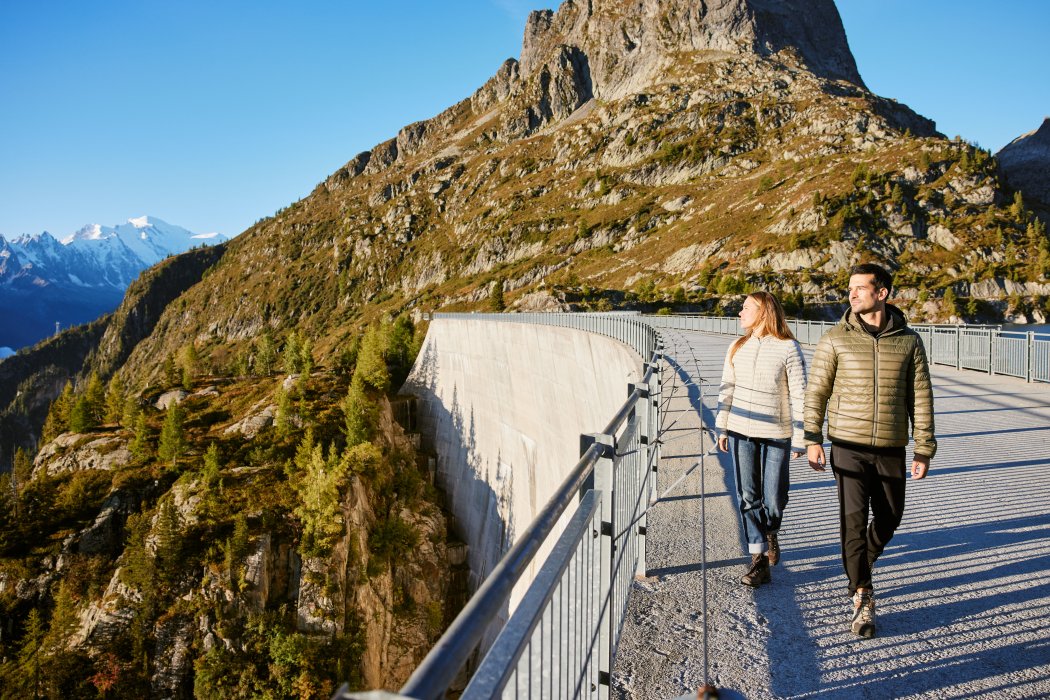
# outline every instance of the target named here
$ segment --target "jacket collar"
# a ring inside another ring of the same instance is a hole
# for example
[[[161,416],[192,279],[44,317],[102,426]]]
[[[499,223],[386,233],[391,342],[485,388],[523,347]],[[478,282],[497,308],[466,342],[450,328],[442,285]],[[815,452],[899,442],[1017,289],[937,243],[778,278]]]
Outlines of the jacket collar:
[[[907,328],[907,321],[906,317],[902,311],[894,305],[886,303],[887,321],[887,326],[877,335],[880,337],[899,332]],[[866,332],[862,326],[858,317],[847,307],[839,323],[850,330]]]

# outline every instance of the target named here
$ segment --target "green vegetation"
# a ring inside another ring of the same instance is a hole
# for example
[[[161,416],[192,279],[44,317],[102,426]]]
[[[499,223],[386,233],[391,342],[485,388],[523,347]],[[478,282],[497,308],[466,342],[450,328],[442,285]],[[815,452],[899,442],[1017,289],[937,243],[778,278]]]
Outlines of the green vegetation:
[[[280,358],[285,368],[298,370],[301,378],[290,391],[271,378],[208,377],[221,388],[212,396],[195,394],[159,412],[151,406],[158,394],[136,395],[115,378],[106,386],[92,376],[79,394],[70,382],[52,405],[48,419],[52,434],[81,430],[124,441],[132,460],[114,472],[93,470],[32,477],[32,456],[21,449],[14,458],[14,472],[0,476],[0,574],[23,576],[39,557],[58,554],[65,538],[90,524],[110,496],[135,505],[123,518],[120,538],[103,543],[99,555],[67,554],[67,572],[51,584],[39,606],[20,605],[11,588],[0,594],[0,608],[14,624],[13,634],[0,637],[0,695],[149,697],[162,650],[156,643],[161,629],[181,629],[182,620],[211,619],[214,634],[233,641],[234,652],[221,642],[205,652],[200,638],[192,638],[194,692],[203,697],[222,695],[328,697],[342,680],[361,682],[360,660],[364,642],[361,613],[352,607],[339,613],[338,634],[317,636],[297,629],[297,613],[287,600],[262,610],[252,602],[260,589],[249,564],[264,535],[306,558],[326,562],[338,546],[354,551],[347,576],[331,571],[328,586],[367,585],[368,577],[387,576],[413,558],[420,536],[414,524],[400,515],[402,507],[424,512],[434,509],[411,446],[391,424],[386,392],[405,379],[422,339],[407,317],[373,323],[336,358],[350,367],[339,372],[315,368],[311,338],[301,331],[287,334]],[[129,597],[121,603],[131,620],[92,657],[65,647],[85,605],[97,603],[118,570]],[[277,401],[273,424],[251,440],[224,432],[224,426],[268,398]],[[443,615],[440,602],[416,609],[403,590],[395,602],[398,613],[418,617],[427,634],[436,634]],[[350,495],[351,483],[370,494],[363,529],[347,530],[348,509],[361,507]],[[196,390],[200,363],[185,351],[175,363]],[[196,594],[201,586],[227,587],[234,599]],[[265,336],[255,344],[254,358],[267,357]]]

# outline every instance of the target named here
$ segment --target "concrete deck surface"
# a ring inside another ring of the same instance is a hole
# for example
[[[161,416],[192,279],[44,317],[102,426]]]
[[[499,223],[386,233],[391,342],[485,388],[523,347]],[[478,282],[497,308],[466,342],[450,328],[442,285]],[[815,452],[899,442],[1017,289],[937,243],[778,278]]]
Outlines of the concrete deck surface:
[[[649,512],[648,576],[635,584],[613,674],[613,698],[656,700],[694,693],[706,679],[751,698],[1033,698],[1050,696],[1050,413],[1050,385],[934,367],[938,454],[925,481],[909,481],[904,522],[875,569],[879,636],[867,641],[850,634],[846,581],[839,556],[837,505],[833,475],[812,471],[803,459],[792,460],[792,486],[781,533],[783,556],[770,584],[753,591],[738,583],[746,558],[737,512],[731,464],[727,455],[710,456]],[[712,444],[699,430],[700,415],[712,426],[723,356],[733,338],[673,330],[664,334],[670,361],[664,377],[663,459],[658,481],[661,494],[687,471]],[[700,511],[706,509],[707,621],[703,615]],[[708,636],[708,673],[704,661],[704,629]]]

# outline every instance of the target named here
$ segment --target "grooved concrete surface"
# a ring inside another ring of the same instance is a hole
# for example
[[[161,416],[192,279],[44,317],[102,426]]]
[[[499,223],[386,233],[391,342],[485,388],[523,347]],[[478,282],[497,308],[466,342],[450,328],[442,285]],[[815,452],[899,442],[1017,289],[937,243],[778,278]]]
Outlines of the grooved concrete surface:
[[[711,456],[654,506],[648,517],[648,577],[635,583],[613,674],[613,698],[659,700],[694,693],[706,680],[750,698],[1033,698],[1050,696],[1050,410],[1050,386],[936,367],[934,373],[939,452],[925,481],[909,481],[905,519],[878,565],[875,577],[879,635],[870,641],[855,637],[848,630],[849,603],[839,555],[837,505],[832,473],[814,473],[801,458],[792,462],[792,487],[781,534],[783,557],[771,584],[752,591],[738,583],[746,557],[738,520],[731,464],[726,455]],[[672,361],[664,376],[664,429],[659,489],[661,493],[685,474],[712,442],[700,434],[698,412],[712,425],[722,360],[732,338],[671,330],[664,335]],[[705,675],[700,506],[706,510],[708,671]]]

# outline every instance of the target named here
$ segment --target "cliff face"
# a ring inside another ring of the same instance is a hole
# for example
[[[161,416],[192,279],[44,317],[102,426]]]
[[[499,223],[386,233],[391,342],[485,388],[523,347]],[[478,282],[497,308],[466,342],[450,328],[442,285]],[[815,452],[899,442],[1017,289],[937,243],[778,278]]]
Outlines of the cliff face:
[[[995,155],[1008,184],[1015,189],[1021,191],[1027,200],[1045,210],[1050,210],[1050,118],[1046,118],[1038,129],[1018,137]]]
[[[792,51],[812,74],[834,80],[844,80],[863,87],[833,0],[804,1],[786,0],[729,0],[661,2],[657,0],[567,0],[557,12],[541,11],[531,13],[526,27],[520,61],[522,77],[530,78],[555,56],[574,49],[587,70],[579,72],[589,77],[589,92],[600,99],[613,100],[645,89],[660,79],[661,73],[673,67],[683,53],[713,51],[729,54],[770,56],[784,50]]]

